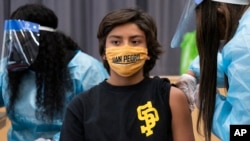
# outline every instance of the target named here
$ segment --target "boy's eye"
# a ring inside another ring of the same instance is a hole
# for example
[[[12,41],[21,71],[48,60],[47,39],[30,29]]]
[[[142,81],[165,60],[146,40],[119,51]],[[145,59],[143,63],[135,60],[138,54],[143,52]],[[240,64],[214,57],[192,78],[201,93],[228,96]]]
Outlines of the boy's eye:
[[[140,41],[139,40],[136,40],[132,41],[133,46],[134,45],[136,45],[140,44]]]
[[[120,41],[115,40],[110,42],[114,45],[119,45],[120,43]]]

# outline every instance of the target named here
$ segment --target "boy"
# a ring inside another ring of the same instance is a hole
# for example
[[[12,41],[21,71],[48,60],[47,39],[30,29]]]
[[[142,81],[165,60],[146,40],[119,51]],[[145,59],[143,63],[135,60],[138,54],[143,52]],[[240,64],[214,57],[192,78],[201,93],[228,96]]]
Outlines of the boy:
[[[153,20],[148,14],[137,9],[122,9],[111,12],[105,16],[100,24],[98,34],[100,53],[103,59],[104,64],[110,75],[108,79],[86,92],[75,98],[68,108],[64,121],[60,141],[73,141],[77,140],[100,141],[108,140],[123,141],[177,141],[194,141],[191,116],[185,96],[179,89],[171,86],[168,79],[152,78],[149,77],[149,71],[154,67],[156,60],[161,52],[161,46],[157,40],[157,29]]]

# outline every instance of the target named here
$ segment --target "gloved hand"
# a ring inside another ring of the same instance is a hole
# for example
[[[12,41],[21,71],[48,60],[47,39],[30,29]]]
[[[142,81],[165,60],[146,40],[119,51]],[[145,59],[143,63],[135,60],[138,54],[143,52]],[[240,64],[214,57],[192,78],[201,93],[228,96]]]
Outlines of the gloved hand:
[[[175,84],[177,87],[183,91],[187,98],[189,103],[189,107],[191,111],[193,111],[195,107],[195,100],[194,96],[196,88],[197,82],[195,77],[189,74],[183,74],[180,78]]]
[[[41,138],[39,138],[34,141],[51,141],[53,140]]]
[[[199,84],[197,84],[194,92],[194,101],[197,108],[199,109],[200,105],[199,98]]]

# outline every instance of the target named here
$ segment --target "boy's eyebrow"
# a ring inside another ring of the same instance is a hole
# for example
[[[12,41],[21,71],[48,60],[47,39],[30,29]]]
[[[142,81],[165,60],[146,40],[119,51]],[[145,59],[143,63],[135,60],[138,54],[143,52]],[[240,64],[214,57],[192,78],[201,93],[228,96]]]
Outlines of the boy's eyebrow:
[[[141,35],[134,35],[129,37],[130,38],[139,38],[137,37],[141,38],[145,38],[145,36]],[[119,35],[111,35],[107,38],[119,38],[119,39],[123,37]]]
[[[141,38],[145,38],[145,36],[141,35],[135,35],[130,37],[131,38],[139,38],[137,37]]]
[[[116,35],[111,35],[107,37],[110,38],[120,38],[118,39],[122,38],[122,36]]]

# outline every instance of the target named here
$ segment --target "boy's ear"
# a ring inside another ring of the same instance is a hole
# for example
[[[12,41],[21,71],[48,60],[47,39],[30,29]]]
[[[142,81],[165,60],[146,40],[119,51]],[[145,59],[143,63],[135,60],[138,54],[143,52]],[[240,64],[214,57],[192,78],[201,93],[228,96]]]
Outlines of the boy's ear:
[[[150,55],[149,57],[148,55],[146,60],[150,60]]]

